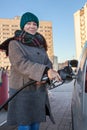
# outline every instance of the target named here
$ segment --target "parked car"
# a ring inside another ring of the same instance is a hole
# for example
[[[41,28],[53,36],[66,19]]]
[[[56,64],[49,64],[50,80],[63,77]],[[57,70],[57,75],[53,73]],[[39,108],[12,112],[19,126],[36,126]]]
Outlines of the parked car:
[[[75,74],[76,72],[76,78],[74,82],[74,87],[72,95],[71,109],[72,121],[72,130],[87,130],[87,41],[84,46],[80,57],[78,61],[78,65]]]

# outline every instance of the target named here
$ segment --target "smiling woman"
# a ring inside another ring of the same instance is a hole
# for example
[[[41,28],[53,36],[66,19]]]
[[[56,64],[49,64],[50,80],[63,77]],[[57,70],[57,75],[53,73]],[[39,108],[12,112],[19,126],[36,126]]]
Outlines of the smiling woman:
[[[35,83],[29,86],[19,93],[14,99],[9,102],[8,107],[8,112],[7,121],[8,125],[16,125],[18,126],[18,130],[39,130],[40,121],[41,122],[45,122],[46,120],[46,115],[48,115],[53,123],[55,123],[54,119],[52,115],[49,101],[47,87],[48,83],[42,81],[43,76],[46,75],[48,76],[49,80],[56,79],[58,82],[62,80],[60,76],[57,71],[53,70],[52,63],[49,58],[47,54],[47,44],[45,38],[39,33],[37,31],[39,27],[39,21],[37,17],[33,14],[29,12],[27,12],[22,15],[20,22],[20,26],[21,30],[16,30],[15,33],[14,37],[8,39],[0,45],[1,50],[5,49],[10,61],[11,65],[11,73],[9,81],[9,93],[10,97],[16,93],[18,89],[19,89],[27,83],[33,80],[35,81]]]

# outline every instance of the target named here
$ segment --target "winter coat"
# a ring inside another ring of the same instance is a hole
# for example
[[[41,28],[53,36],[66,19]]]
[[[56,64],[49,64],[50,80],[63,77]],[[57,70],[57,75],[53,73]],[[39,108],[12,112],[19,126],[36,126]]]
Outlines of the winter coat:
[[[9,57],[11,64],[11,74],[9,82],[10,92],[10,96],[12,95],[26,83],[32,79],[36,81],[41,81],[41,79],[45,70],[46,67],[52,68],[52,64],[48,57],[48,56],[44,48],[42,47],[34,47],[25,45],[20,42],[19,42],[15,40],[11,40],[9,44]],[[50,119],[54,124],[54,120],[51,111],[48,95],[47,88],[47,84],[43,84],[40,86],[39,86],[35,84],[30,86],[29,86],[23,90],[9,103],[8,108],[7,123],[11,125],[27,125],[36,122],[45,122],[46,120],[46,115],[49,115]]]

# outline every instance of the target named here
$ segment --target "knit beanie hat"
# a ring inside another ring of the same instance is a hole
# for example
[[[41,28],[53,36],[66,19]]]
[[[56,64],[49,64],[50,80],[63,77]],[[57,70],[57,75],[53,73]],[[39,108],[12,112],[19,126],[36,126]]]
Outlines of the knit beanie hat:
[[[29,12],[27,12],[23,14],[20,21],[20,27],[22,30],[27,22],[32,22],[32,21],[36,23],[38,28],[39,26],[39,19],[37,18],[38,17],[33,14]]]

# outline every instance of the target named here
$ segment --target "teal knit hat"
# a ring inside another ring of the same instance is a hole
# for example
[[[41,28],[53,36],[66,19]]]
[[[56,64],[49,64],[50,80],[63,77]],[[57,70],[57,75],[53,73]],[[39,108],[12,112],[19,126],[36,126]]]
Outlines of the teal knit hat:
[[[32,21],[36,23],[38,28],[39,26],[39,19],[37,18],[38,17],[33,14],[29,12],[27,12],[23,14],[20,21],[20,28],[23,30],[24,27],[27,22],[32,22]]]

